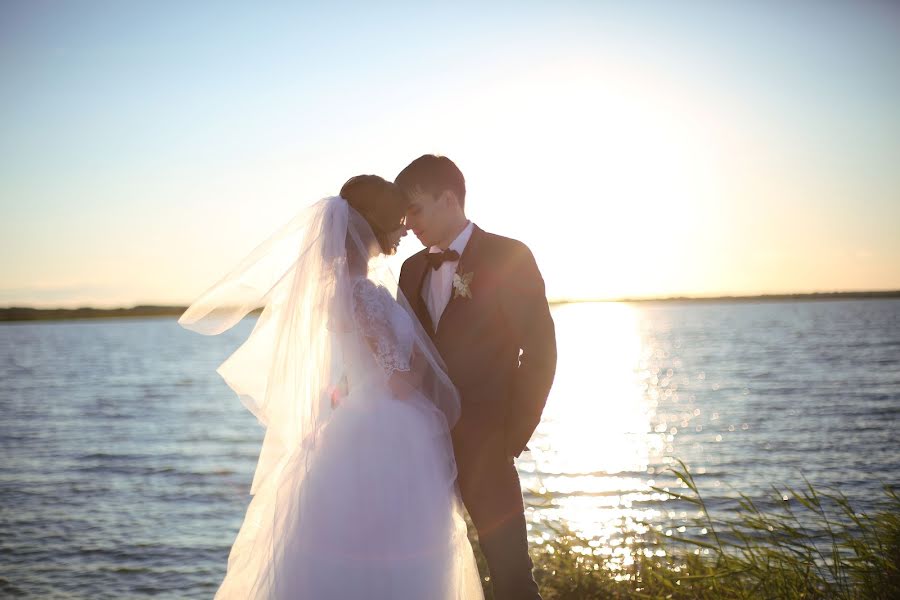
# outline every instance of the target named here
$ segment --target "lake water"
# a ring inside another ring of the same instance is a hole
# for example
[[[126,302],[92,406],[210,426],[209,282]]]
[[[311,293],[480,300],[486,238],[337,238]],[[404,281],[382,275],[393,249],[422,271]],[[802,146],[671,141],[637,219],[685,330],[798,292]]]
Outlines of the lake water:
[[[532,539],[539,544],[545,521],[565,520],[576,530],[607,545],[638,519],[673,527],[691,516],[682,506],[651,491],[650,485],[675,487],[675,479],[664,471],[675,456],[688,463],[713,514],[730,511],[740,491],[757,498],[771,493],[771,486],[837,486],[863,511],[881,496],[881,484],[900,481],[900,300],[861,300],[846,301],[735,303],[576,304],[554,307],[560,358],[556,381],[530,454],[523,454],[518,464],[524,487],[544,493],[550,502],[528,510]],[[186,332],[171,318],[4,324],[0,330],[0,596],[112,598],[155,597],[210,598],[224,575],[228,551],[243,517],[263,430],[214,371],[252,328],[252,319],[215,338]],[[536,504],[539,496],[526,492],[526,500]]]

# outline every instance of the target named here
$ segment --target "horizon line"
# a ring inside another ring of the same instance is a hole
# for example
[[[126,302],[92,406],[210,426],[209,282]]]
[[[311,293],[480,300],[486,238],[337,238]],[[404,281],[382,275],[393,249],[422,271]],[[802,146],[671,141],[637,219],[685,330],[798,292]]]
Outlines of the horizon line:
[[[693,296],[689,295],[601,298],[564,298],[547,300],[551,306],[587,303],[640,303],[663,302],[708,302],[801,300],[854,299],[871,299],[900,298],[900,289],[882,290],[807,292],[752,294],[719,295],[713,296]],[[11,305],[0,308],[0,320],[19,320],[9,313],[16,311],[25,311],[31,315],[54,313],[60,314],[82,312],[98,314],[115,313],[126,315],[135,311],[157,311],[153,314],[169,314],[187,309],[189,305],[171,304],[137,304],[129,306],[122,306],[105,308],[92,306],[62,307],[40,307],[24,305]],[[259,311],[262,307],[254,310]]]

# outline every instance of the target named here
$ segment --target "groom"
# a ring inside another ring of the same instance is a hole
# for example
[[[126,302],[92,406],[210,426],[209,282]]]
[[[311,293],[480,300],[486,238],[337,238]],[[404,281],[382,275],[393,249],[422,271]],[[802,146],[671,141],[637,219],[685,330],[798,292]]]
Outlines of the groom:
[[[462,414],[452,433],[461,496],[474,524],[487,561],[496,600],[540,600],[540,595],[532,574],[533,565],[528,552],[522,493],[514,460],[525,448],[540,419],[555,373],[557,356],[554,325],[545,295],[544,283],[531,252],[523,243],[483,231],[465,217],[465,181],[460,169],[447,157],[424,154],[402,170],[395,181],[411,199],[405,222],[426,248],[404,261],[399,286],[446,363],[450,378],[461,393]]]

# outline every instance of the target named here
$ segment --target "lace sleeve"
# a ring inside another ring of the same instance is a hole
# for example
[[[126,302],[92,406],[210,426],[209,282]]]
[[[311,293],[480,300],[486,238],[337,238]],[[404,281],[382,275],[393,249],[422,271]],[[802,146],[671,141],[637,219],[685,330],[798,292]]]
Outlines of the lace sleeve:
[[[366,279],[360,278],[353,284],[353,307],[354,317],[373,354],[375,361],[389,377],[394,371],[409,371],[412,347],[411,338],[401,330],[402,325],[393,317],[395,302],[388,291]]]

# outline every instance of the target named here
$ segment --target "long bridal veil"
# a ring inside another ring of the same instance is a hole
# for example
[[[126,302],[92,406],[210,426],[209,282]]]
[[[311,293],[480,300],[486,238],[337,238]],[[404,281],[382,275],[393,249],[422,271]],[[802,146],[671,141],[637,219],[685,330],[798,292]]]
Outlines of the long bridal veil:
[[[217,597],[273,597],[278,595],[279,579],[296,566],[286,562],[297,558],[288,554],[289,536],[303,531],[308,514],[298,509],[297,490],[302,490],[333,420],[345,407],[334,401],[347,381],[375,381],[349,358],[372,346],[371,332],[363,331],[354,317],[353,283],[362,277],[387,290],[412,314],[366,220],[339,195],[321,200],[303,210],[250,253],[241,263],[194,301],[177,322],[185,328],[210,336],[226,331],[255,309],[263,308],[247,340],[216,369],[266,430],[250,491],[253,497],[229,556],[228,572]],[[456,473],[449,433],[460,414],[459,397],[432,342],[416,319],[412,317],[412,346],[409,376],[401,379],[409,389],[404,396],[425,418],[441,452],[443,485],[452,491]],[[466,586],[453,584],[460,591]]]

